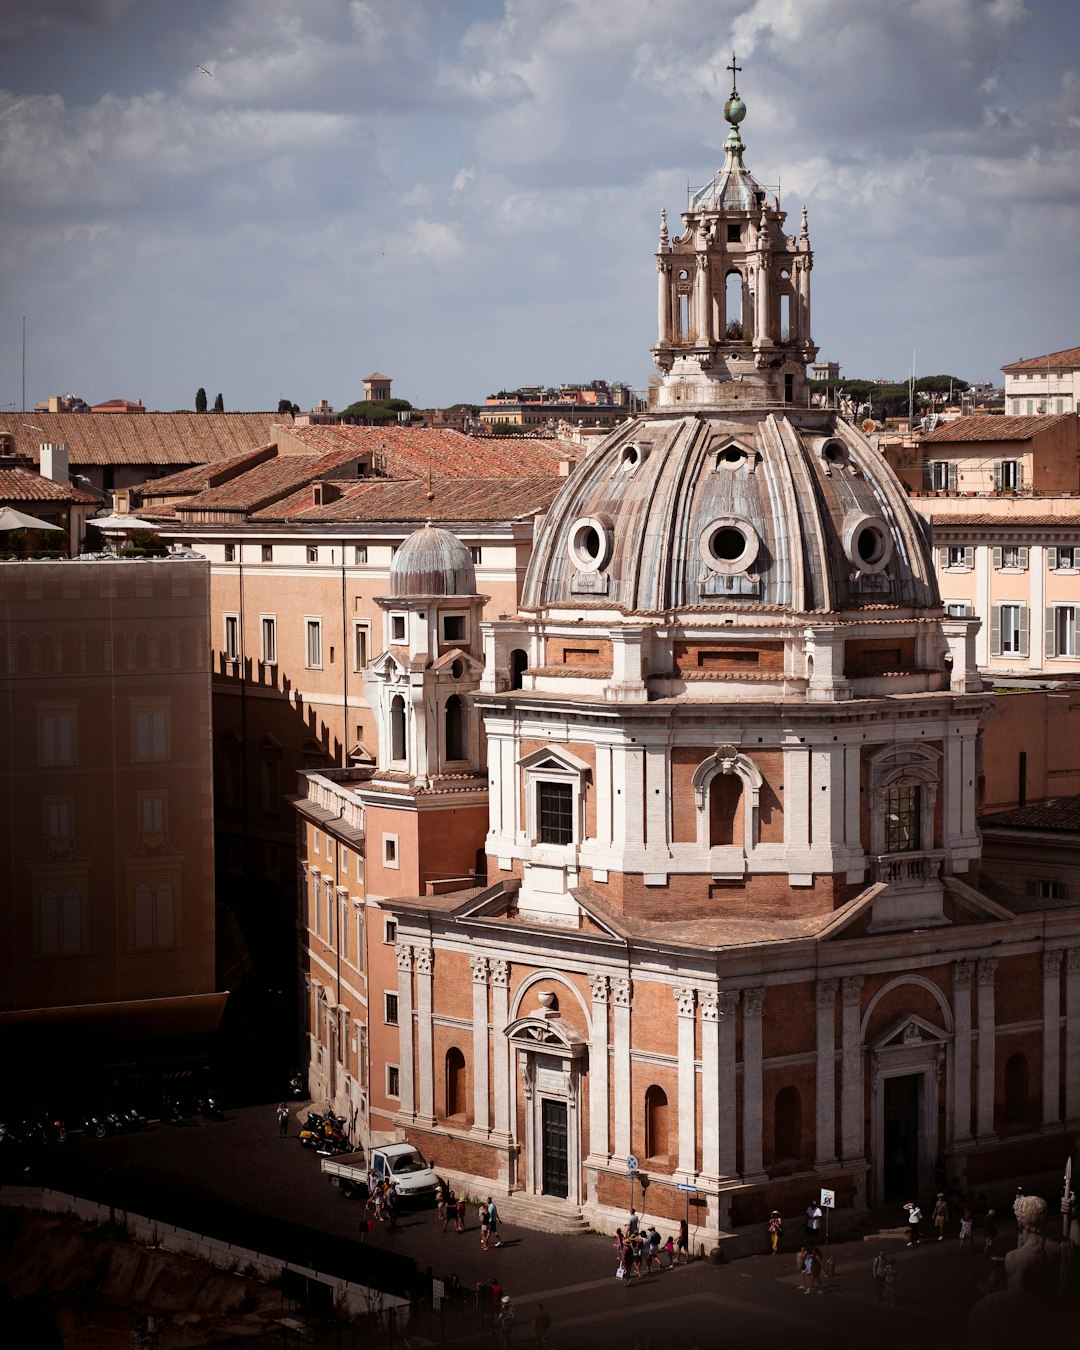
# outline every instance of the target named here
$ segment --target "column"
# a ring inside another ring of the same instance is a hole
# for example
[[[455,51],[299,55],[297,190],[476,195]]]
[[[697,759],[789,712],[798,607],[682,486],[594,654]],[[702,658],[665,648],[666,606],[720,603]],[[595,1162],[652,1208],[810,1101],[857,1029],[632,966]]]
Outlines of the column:
[[[703,1125],[703,1173],[721,1178],[737,1177],[736,1135],[737,1131],[736,1104],[737,1075],[736,1068],[736,1018],[739,1001],[738,991],[723,991],[717,994],[702,995]]]
[[[621,977],[612,980],[614,1060],[613,1067],[614,1107],[614,1153],[621,1161],[631,1154],[631,1083],[630,1062],[632,981],[628,978]]]
[[[967,1145],[972,1139],[971,1122],[972,1015],[971,1008],[971,985],[974,972],[974,963],[962,961],[953,966],[954,1065],[953,1070],[953,1122],[949,1134],[952,1145]]]
[[[744,1181],[764,1179],[762,1156],[762,1018],[765,995],[765,988],[755,988],[743,991],[743,1100],[742,1104],[743,1138],[743,1152],[742,1175]]]
[[[658,335],[660,343],[668,343],[671,339],[671,313],[672,307],[670,281],[671,270],[668,263],[658,259],[657,263],[658,281]]]
[[[677,1043],[678,1063],[678,1157],[677,1174],[686,1182],[696,1174],[696,1093],[695,1048],[696,994],[692,987],[683,986],[672,989],[677,1007],[678,1033]]]
[[[413,1033],[413,997],[412,984],[413,950],[409,944],[397,943],[396,950],[398,973],[399,1105],[400,1112],[404,1115],[414,1115],[416,1110],[414,1068]]]
[[[489,1108],[488,997],[488,959],[481,956],[470,956],[470,963],[472,976],[473,1068],[473,1129],[486,1133],[490,1127]]]
[[[1080,948],[1073,948],[1066,952],[1066,1034],[1065,1041],[1066,1091],[1065,1114],[1068,1122],[1076,1122],[1080,1117]]]
[[[976,1137],[981,1140],[993,1135],[994,1084],[996,1039],[994,983],[997,959],[981,959],[977,966],[977,1017],[978,1021],[976,1107]]]
[[[695,286],[695,316],[696,338],[698,345],[710,342],[710,299],[708,289],[708,272],[709,262],[706,253],[698,253],[696,257]]]
[[[1042,1093],[1042,1124],[1044,1128],[1055,1128],[1060,1124],[1059,1107],[1060,1079],[1060,975],[1063,954],[1061,950],[1052,950],[1042,954],[1043,996]]]
[[[509,1022],[508,962],[493,958],[489,964],[492,992],[492,1045],[494,1100],[494,1131],[506,1142],[513,1136],[513,1102],[510,1085],[510,1062],[511,1048],[505,1032]]]
[[[417,1061],[416,1068],[419,1104],[418,1113],[421,1123],[434,1125],[434,1074],[433,1051],[432,997],[433,951],[431,947],[414,947],[416,978],[416,1031]]]
[[[811,339],[810,286],[810,280],[811,260],[807,257],[796,261],[799,296],[799,319],[800,325],[799,340],[804,344],[809,344]]]
[[[861,1039],[861,991],[863,980],[862,976],[844,978],[842,982],[842,1029],[841,1104],[841,1155],[845,1164],[864,1157],[864,1081]]]
[[[610,1161],[609,1138],[609,1057],[608,1022],[609,982],[605,975],[594,974],[589,976],[592,998],[592,1016],[590,1038],[589,1081],[590,1130],[590,1156],[601,1166]]]
[[[835,1142],[835,999],[839,983],[835,979],[819,980],[816,986],[816,1049],[815,1126],[815,1167],[828,1168],[836,1165]]]
[[[764,246],[759,256],[756,280],[754,336],[755,344],[770,343],[769,328],[769,258]]]

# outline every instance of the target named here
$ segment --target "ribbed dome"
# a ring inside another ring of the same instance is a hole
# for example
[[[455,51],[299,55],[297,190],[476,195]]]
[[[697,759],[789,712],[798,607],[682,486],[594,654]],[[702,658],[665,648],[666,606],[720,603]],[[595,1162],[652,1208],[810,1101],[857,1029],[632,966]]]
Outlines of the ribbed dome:
[[[940,604],[925,532],[892,470],[864,437],[832,412],[789,409],[785,414],[727,413],[641,417],[619,428],[579,466],[550,506],[523,584],[524,607],[617,607],[634,614],[735,605],[747,612],[759,606],[806,613],[843,611],[879,605],[924,608]]]
[[[447,595],[472,595],[476,593],[475,569],[469,549],[451,531],[429,524],[409,536],[397,551],[390,566],[390,596],[402,598]]]

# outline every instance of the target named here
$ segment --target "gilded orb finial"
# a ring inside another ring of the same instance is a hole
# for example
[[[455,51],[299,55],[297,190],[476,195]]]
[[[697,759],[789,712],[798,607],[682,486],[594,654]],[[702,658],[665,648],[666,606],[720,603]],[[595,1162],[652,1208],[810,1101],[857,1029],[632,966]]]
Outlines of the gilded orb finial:
[[[736,64],[736,58],[733,51],[731,64],[726,68],[732,72],[732,86],[731,93],[725,103],[724,108],[724,117],[733,127],[737,127],[746,115],[746,106],[738,94],[736,86],[736,73],[743,69]]]

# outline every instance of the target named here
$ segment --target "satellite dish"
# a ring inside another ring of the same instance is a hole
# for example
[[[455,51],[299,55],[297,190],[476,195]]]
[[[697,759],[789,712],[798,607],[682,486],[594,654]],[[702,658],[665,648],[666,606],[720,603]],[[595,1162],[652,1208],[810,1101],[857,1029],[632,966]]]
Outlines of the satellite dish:
[[[877,429],[877,423],[871,418],[867,418],[861,423],[861,428],[864,432],[869,433]]]

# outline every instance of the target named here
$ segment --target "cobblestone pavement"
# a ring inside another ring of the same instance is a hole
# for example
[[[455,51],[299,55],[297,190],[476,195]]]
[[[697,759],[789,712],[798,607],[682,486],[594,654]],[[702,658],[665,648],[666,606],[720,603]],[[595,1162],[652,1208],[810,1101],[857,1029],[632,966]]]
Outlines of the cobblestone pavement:
[[[439,1276],[455,1275],[467,1288],[495,1276],[518,1308],[517,1342],[532,1343],[530,1320],[539,1299],[553,1320],[548,1344],[555,1350],[613,1346],[642,1350],[773,1346],[890,1347],[963,1348],[966,1316],[988,1274],[981,1257],[957,1250],[956,1238],[911,1249],[895,1238],[881,1242],[899,1263],[898,1306],[890,1310],[876,1302],[870,1267],[878,1242],[850,1241],[831,1245],[837,1271],[820,1297],[802,1295],[793,1259],[798,1234],[786,1238],[788,1250],[713,1266],[701,1261],[624,1285],[614,1278],[615,1260],[610,1237],[597,1234],[567,1237],[504,1226],[500,1248],[482,1252],[474,1212],[464,1235],[441,1231],[434,1210],[403,1213],[396,1232],[377,1230],[366,1240],[410,1257]],[[300,1148],[295,1137],[279,1140],[273,1104],[228,1111],[225,1122],[191,1121],[175,1128],[157,1124],[145,1133],[102,1140],[74,1138],[64,1147],[66,1164],[80,1157],[130,1175],[158,1178],[204,1197],[209,1208],[217,1195],[261,1213],[299,1221],[329,1234],[356,1239],[363,1204],[345,1198],[322,1177],[317,1158]],[[446,1326],[447,1342],[492,1345],[491,1335]],[[1002,1252],[1011,1242],[1011,1229],[1004,1228],[999,1242]]]

